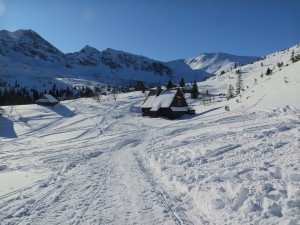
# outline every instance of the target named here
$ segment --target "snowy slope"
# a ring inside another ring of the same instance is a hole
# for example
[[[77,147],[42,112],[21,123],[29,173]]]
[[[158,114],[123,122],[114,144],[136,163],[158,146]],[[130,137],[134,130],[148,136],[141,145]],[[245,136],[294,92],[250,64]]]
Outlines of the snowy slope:
[[[242,96],[250,95],[254,95],[258,97],[261,97],[259,93],[250,94],[258,88],[263,91],[266,91],[266,88],[270,90],[271,93],[275,87],[275,93],[280,93],[285,97],[284,91],[289,89],[289,85],[298,85],[297,81],[293,82],[289,82],[289,76],[294,76],[293,80],[298,78],[291,74],[297,73],[297,66],[299,62],[293,64],[291,60],[291,55],[293,51],[295,55],[300,54],[300,48],[297,44],[296,46],[265,56],[262,60],[239,67],[233,69],[222,75],[218,75],[203,82],[199,83],[201,91],[208,90],[212,93],[222,93],[227,94],[229,85],[233,85],[234,89],[236,87],[237,77],[236,71],[240,69],[242,78],[244,84],[243,87],[245,91]],[[273,70],[272,75],[265,75],[268,68]],[[278,63],[284,64],[280,67],[278,67]],[[288,101],[290,99],[285,99]]]
[[[201,101],[188,99],[189,104],[196,109],[196,115],[187,115],[177,120],[141,117],[140,107],[146,96],[139,92],[118,95],[115,102],[111,96],[102,97],[100,104],[90,99],[81,99],[63,102],[55,107],[45,107],[34,105],[3,107],[5,111],[0,119],[0,141],[1,145],[0,166],[0,224],[218,224],[284,224],[295,225],[300,223],[300,103],[295,96],[299,96],[300,76],[300,61],[293,64],[289,61],[290,50],[268,56],[264,61],[242,67],[245,89],[241,96],[228,101],[214,102],[204,106]],[[234,73],[229,73],[206,81],[201,85],[211,92],[219,93],[226,90],[226,85],[236,82],[230,78]],[[285,66],[274,70],[273,75],[260,77],[261,72],[277,63],[277,60],[283,60]],[[229,113],[224,110],[224,105],[229,105]],[[293,47],[294,52],[299,52],[299,48]],[[257,83],[253,82],[257,76]]]
[[[199,81],[214,76],[218,69],[225,69],[231,65],[234,59],[237,63],[257,59],[252,57],[241,57],[222,54],[221,58],[218,54],[207,54],[205,59],[211,63],[201,62],[206,65],[201,67],[197,60],[197,66],[191,64],[192,59],[188,60],[176,60],[169,62],[161,62],[144,57],[121,51],[110,49],[100,51],[90,46],[86,46],[78,52],[65,54],[56,48],[32,30],[20,30],[13,32],[2,30],[0,33],[0,74],[1,78],[13,84],[17,78],[23,86],[33,85],[38,86],[51,80],[58,78],[65,78],[60,80],[70,83],[69,79],[79,79],[104,83],[121,83],[130,80],[142,80],[149,83],[154,82],[166,83],[170,77],[177,83],[183,77],[188,82],[196,80]]]
[[[209,73],[218,74],[222,73],[220,72],[222,71],[226,71],[230,70],[236,66],[240,66],[243,65],[259,60],[259,57],[242,56],[238,56],[224,53],[202,53],[193,58],[189,58],[184,60],[184,62],[194,70],[199,69],[204,70]]]
[[[55,107],[44,107],[35,105],[13,106],[4,106],[0,122],[0,224],[159,224],[231,224],[296,225],[300,223],[300,104],[299,97],[300,91],[300,61],[294,63],[290,61],[291,53],[300,54],[300,47],[295,47],[269,55],[263,60],[237,68],[242,71],[244,90],[240,95],[227,101],[216,97],[214,102],[205,105],[199,100],[188,99],[189,104],[196,109],[196,115],[187,115],[177,120],[142,117],[140,107],[146,96],[138,92],[117,95],[116,102],[111,95],[103,96],[100,103],[88,98],[62,102]],[[229,83],[235,86],[237,76],[234,70],[199,83],[201,93],[207,91],[214,94],[227,93]],[[273,70],[273,74],[268,76],[264,74],[269,66]],[[87,46],[86,51],[91,51],[96,56],[99,52]],[[231,111],[225,111],[223,106],[228,106]],[[283,66],[279,68],[277,62],[283,62]]]

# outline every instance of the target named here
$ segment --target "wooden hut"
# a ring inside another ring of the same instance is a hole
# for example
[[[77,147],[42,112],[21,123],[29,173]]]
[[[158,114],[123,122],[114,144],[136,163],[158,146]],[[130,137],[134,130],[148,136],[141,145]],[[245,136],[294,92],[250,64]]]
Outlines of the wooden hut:
[[[172,90],[169,89],[165,90],[158,89],[156,90],[150,90],[149,94],[144,102],[141,107],[143,116],[157,117],[162,116],[172,119],[178,118],[185,114],[195,114],[195,110],[190,108],[187,103],[184,97],[184,96],[180,90]]]

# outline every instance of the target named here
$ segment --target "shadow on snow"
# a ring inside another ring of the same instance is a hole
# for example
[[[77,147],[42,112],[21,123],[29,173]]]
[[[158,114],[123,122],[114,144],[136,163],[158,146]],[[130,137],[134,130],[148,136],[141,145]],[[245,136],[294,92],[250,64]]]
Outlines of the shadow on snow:
[[[76,114],[67,107],[61,104],[57,104],[59,105],[49,106],[43,106],[49,109],[50,110],[51,110],[64,117],[72,117],[76,115]]]
[[[14,122],[4,117],[0,116],[0,137],[11,138],[17,138],[17,135],[14,129],[13,123]]]
[[[221,108],[225,108],[223,107],[215,107],[217,108],[213,108],[209,110],[199,113],[199,116],[206,114],[213,111],[217,110]]]
[[[185,120],[195,118],[199,116],[202,116],[213,111],[217,110],[221,108],[224,108],[222,107],[215,107],[217,108],[210,109],[206,111],[200,113],[196,113],[193,115],[184,115],[181,117],[176,120]]]

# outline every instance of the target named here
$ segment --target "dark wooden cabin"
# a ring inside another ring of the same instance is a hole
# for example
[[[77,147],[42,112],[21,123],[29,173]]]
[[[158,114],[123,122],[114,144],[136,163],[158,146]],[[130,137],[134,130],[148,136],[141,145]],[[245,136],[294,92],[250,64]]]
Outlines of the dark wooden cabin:
[[[184,96],[180,90],[173,90],[168,89],[166,90],[156,89],[158,90],[150,90],[150,91],[145,101],[142,105],[141,107],[143,116],[157,117],[162,116],[172,119],[178,118],[185,114],[195,114],[195,110],[190,108],[187,103],[184,97]]]

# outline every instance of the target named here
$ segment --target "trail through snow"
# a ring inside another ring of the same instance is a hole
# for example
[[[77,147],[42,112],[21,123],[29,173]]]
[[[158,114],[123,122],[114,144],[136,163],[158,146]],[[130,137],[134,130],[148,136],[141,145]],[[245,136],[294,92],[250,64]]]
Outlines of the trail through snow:
[[[13,130],[15,135],[0,136],[1,147],[0,156],[0,224],[178,224],[297,224],[300,220],[300,169],[299,148],[300,114],[299,110],[289,106],[281,108],[265,108],[259,110],[252,105],[240,106],[225,114],[223,107],[205,108],[197,107],[206,113],[199,112],[194,116],[186,116],[181,119],[172,121],[161,118],[142,118],[138,107],[145,97],[139,92],[120,95],[118,101],[104,101],[100,103],[92,103],[91,99],[83,99],[68,101],[54,107],[45,107],[33,105],[9,107],[4,107],[6,112],[0,120],[1,129]]]
[[[91,106],[90,101],[83,100],[67,102],[67,106],[44,107],[36,106],[19,106],[9,112],[17,130],[19,125],[18,138],[1,139],[5,147],[0,156],[0,165],[3,165],[2,178],[11,181],[11,188],[0,194],[0,218],[1,224],[57,224],[176,224],[176,217],[168,209],[157,188],[150,183],[137,158],[136,152],[140,150],[143,138],[149,134],[149,130],[142,125],[139,114],[125,112],[141,100],[139,96],[135,101],[122,101],[117,104],[105,103]],[[24,119],[28,121],[26,125],[21,124]],[[7,180],[3,185],[9,188]],[[64,110],[69,112],[71,116],[65,114]],[[20,180],[20,173],[24,173]],[[110,110],[111,106],[114,110]]]

